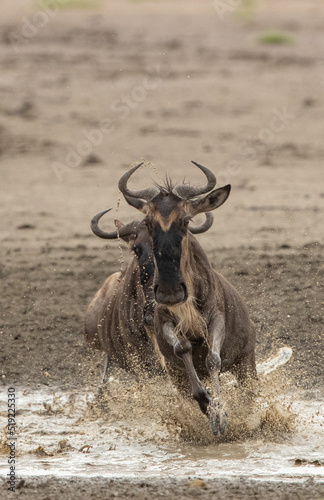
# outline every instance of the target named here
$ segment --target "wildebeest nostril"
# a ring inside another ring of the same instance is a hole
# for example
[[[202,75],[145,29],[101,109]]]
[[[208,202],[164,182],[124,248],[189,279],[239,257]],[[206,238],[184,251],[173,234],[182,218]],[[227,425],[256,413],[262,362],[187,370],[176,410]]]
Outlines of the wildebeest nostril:
[[[177,283],[174,287],[170,287],[159,284],[154,285],[154,292],[155,298],[158,303],[162,303],[171,305],[181,303],[188,299],[188,295],[187,288],[185,283]]]
[[[180,283],[181,286],[184,294],[184,299],[186,300],[188,297],[188,293],[187,288],[185,284],[186,283]]]

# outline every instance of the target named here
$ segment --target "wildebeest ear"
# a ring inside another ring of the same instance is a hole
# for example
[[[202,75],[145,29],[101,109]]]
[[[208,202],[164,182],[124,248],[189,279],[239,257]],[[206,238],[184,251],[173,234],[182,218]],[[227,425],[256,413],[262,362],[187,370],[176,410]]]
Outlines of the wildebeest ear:
[[[135,234],[126,234],[128,235],[120,236],[120,237],[122,240],[128,243],[132,240],[134,240],[136,236]],[[119,230],[120,232],[121,228],[125,227],[125,223],[124,225],[120,220],[116,219],[115,218],[114,222],[118,232]]]
[[[133,207],[142,212],[145,213],[147,212],[147,202],[143,200],[138,198],[134,198],[124,194],[124,197],[129,205],[133,206]]]
[[[192,216],[193,215],[204,212],[208,212],[213,210],[217,208],[223,204],[229,196],[231,188],[231,185],[226,185],[226,186],[216,189],[212,191],[206,196],[197,200],[190,202],[192,212]]]

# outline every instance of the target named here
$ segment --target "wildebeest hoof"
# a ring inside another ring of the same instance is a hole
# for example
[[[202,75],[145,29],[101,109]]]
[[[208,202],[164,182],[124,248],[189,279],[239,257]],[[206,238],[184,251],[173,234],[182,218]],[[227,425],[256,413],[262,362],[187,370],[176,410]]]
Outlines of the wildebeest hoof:
[[[207,414],[210,426],[214,436],[218,436],[219,432],[222,437],[225,432],[227,424],[227,415],[225,411],[221,405],[213,402],[208,406]]]
[[[198,403],[201,410],[204,414],[208,414],[208,409],[212,402],[212,398],[209,391],[205,390],[198,393],[193,396],[194,398]]]
[[[104,387],[99,387],[97,393],[97,397],[98,407],[102,409],[100,410],[107,410],[108,406],[107,396],[109,395],[109,390],[105,390]]]

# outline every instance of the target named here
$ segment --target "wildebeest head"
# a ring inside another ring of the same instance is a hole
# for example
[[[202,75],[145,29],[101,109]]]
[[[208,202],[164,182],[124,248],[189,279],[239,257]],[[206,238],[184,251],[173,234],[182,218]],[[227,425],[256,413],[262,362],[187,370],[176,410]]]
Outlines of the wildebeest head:
[[[136,256],[140,270],[140,277],[142,286],[149,281],[150,277],[152,277],[154,272],[154,268],[152,246],[151,240],[147,225],[144,221],[133,221],[125,226],[120,220],[115,220],[116,230],[108,233],[99,228],[98,223],[102,216],[111,210],[111,208],[100,212],[93,217],[91,221],[91,230],[98,236],[105,239],[115,239],[120,238],[127,242],[131,250]]]
[[[122,176],[119,182],[119,188],[128,203],[146,215],[145,219],[142,221],[147,227],[152,247],[154,262],[154,296],[157,303],[169,306],[184,303],[188,298],[188,284],[185,278],[186,272],[185,267],[187,263],[189,231],[196,234],[206,231],[211,227],[213,219],[212,215],[208,213],[223,204],[229,195],[230,191],[230,185],[214,190],[216,179],[212,172],[206,167],[197,163],[193,162],[206,175],[207,181],[206,186],[197,188],[185,184],[174,186],[168,181],[165,186],[158,186],[138,191],[131,191],[127,186],[128,179],[142,164],[135,166]],[[206,213],[206,222],[198,228],[189,228],[189,224],[192,218],[199,213]]]
[[[127,186],[128,179],[142,164],[135,166],[122,176],[119,182],[119,188],[128,203],[146,215],[142,221],[133,221],[127,225],[115,220],[117,230],[108,233],[99,228],[98,223],[100,218],[112,209],[106,210],[95,215],[91,222],[91,228],[97,236],[107,239],[115,239],[119,237],[128,242],[137,257],[140,270],[141,283],[144,288],[154,290],[154,297],[157,303],[167,305],[175,305],[185,302],[188,297],[188,283],[186,282],[184,269],[188,252],[188,231],[194,234],[205,232],[210,228],[213,222],[213,216],[210,212],[224,203],[229,195],[230,191],[230,185],[215,189],[216,179],[213,173],[205,166],[192,162],[206,175],[207,183],[204,187],[195,187],[185,184],[174,186],[168,180],[164,186],[157,186],[137,191],[131,191]],[[205,213],[207,219],[200,227],[189,227],[190,220],[199,213]]]
[[[152,326],[153,320],[154,299],[153,288],[154,266],[152,243],[147,225],[144,221],[133,221],[125,226],[120,220],[115,220],[116,230],[108,233],[99,228],[98,223],[102,216],[112,209],[108,209],[96,214],[91,221],[91,228],[94,233],[101,238],[110,239],[120,238],[127,242],[137,261],[139,270],[140,281],[145,296],[144,317],[147,324]]]

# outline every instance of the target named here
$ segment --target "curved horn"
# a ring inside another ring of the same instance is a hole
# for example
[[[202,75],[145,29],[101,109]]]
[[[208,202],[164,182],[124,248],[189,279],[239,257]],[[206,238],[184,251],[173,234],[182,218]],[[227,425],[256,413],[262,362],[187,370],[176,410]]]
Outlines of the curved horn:
[[[205,213],[206,220],[205,221],[202,225],[194,227],[189,227],[189,231],[193,234],[199,234],[207,231],[212,226],[214,218],[212,214],[213,213],[207,212],[209,213]]]
[[[90,226],[94,234],[102,238],[107,239],[115,239],[119,237],[124,237],[132,234],[136,235],[140,221],[133,221],[128,224],[124,226],[118,231],[116,230],[108,233],[99,228],[98,223],[102,216],[112,210],[112,208],[100,212],[92,218]]]
[[[144,162],[141,163],[132,168],[128,171],[120,178],[118,186],[120,191],[125,197],[127,196],[133,198],[139,198],[144,200],[149,201],[161,191],[156,187],[149,188],[137,191],[132,191],[127,188],[127,183],[132,174],[141,166],[142,166]]]
[[[183,185],[178,186],[173,190],[175,194],[179,196],[184,199],[189,199],[209,192],[215,187],[216,183],[216,178],[212,172],[206,167],[194,161],[191,162],[198,167],[206,175],[207,181],[206,186],[202,187],[195,187]]]

